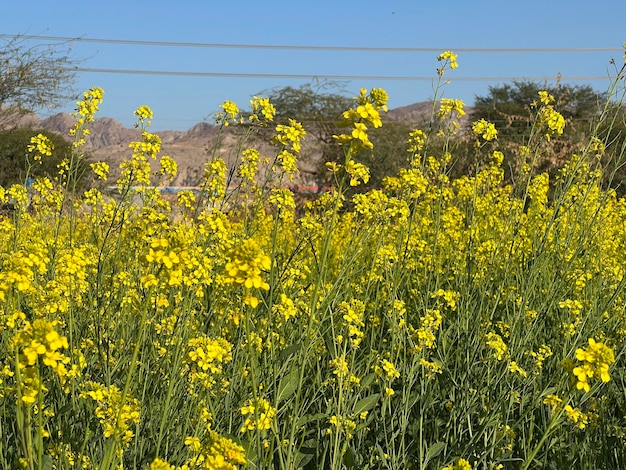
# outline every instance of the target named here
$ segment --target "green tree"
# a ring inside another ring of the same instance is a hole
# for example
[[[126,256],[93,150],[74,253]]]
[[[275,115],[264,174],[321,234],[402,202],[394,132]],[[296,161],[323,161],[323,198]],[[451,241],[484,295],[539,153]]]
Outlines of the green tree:
[[[53,109],[73,97],[72,86],[75,76],[74,67],[78,61],[70,56],[71,49],[69,43],[31,45],[27,36],[12,36],[2,35],[0,45],[0,129],[4,129],[17,127],[22,116],[41,109]]]
[[[485,96],[476,96],[471,118],[474,121],[482,118],[495,124],[498,129],[498,139],[503,140],[524,143],[530,132],[536,112],[532,105],[538,102],[538,91],[546,91],[555,98],[554,107],[566,118],[567,125],[564,133],[565,137],[577,136],[581,133],[588,132],[594,122],[598,117],[607,98],[606,93],[598,92],[588,85],[578,86],[560,84],[556,86],[547,86],[541,83],[525,81],[514,81],[513,83],[489,88],[489,94]]]
[[[355,105],[353,97],[347,96],[342,84],[330,81],[301,85],[297,88],[288,86],[260,93],[268,97],[276,109],[276,123],[285,124],[291,118],[303,123],[308,134],[306,140],[310,147],[303,153],[302,158],[311,158],[312,154],[317,154],[316,180],[319,185],[329,184],[331,177],[324,164],[328,162],[344,163],[344,148],[338,144],[332,136],[346,132],[346,128],[342,126],[344,112]],[[379,129],[369,129],[370,139],[374,145],[374,150],[362,150],[356,160],[370,167],[370,181],[349,192],[359,192],[374,188],[380,188],[382,180],[385,176],[395,174],[402,167],[407,166],[406,140],[412,126],[407,122],[386,119],[383,113],[383,127]]]
[[[272,89],[265,93],[276,108],[276,114],[275,119],[278,124],[286,124],[290,118],[300,121],[304,126],[309,128],[315,139],[324,144],[330,144],[334,143],[333,135],[339,132],[338,125],[343,120],[343,112],[353,105],[353,99],[345,95],[345,91],[340,83],[332,81],[306,83],[297,88],[289,86]]]
[[[60,161],[69,156],[73,147],[59,134],[47,131],[21,128],[4,131],[0,131],[0,186],[7,187],[12,184],[19,183],[24,183],[27,176],[33,178],[40,176],[54,177],[58,171],[57,166]],[[31,138],[41,133],[49,138],[54,146],[52,156],[43,158],[41,163],[34,162],[26,149],[31,143]],[[29,161],[31,169],[28,173]]]
[[[275,88],[258,94],[267,96],[276,109],[275,120],[277,124],[288,124],[288,119],[294,119],[302,123],[307,132],[305,153],[301,158],[311,158],[315,156],[319,163],[315,167],[315,180],[320,186],[326,182],[327,172],[323,164],[330,161],[341,161],[343,154],[343,149],[334,141],[333,136],[341,132],[340,124],[343,119],[343,112],[353,105],[353,99],[345,94],[343,87],[340,83],[332,81],[315,82],[304,84],[296,88],[290,86]]]
[[[611,103],[606,114],[607,118],[598,124],[597,137],[605,144],[605,150],[600,162],[603,168],[603,175],[605,183],[609,186],[615,189],[620,196],[626,195],[626,106],[622,103]]]
[[[407,141],[409,134],[415,127],[409,121],[385,119],[384,115],[382,115],[383,127],[376,129],[371,129],[369,133],[370,139],[374,146],[373,150],[368,152],[364,152],[359,156],[361,161],[370,168],[370,180],[367,184],[363,186],[363,189],[378,189],[382,187],[382,181],[385,176],[396,176],[401,168],[405,168],[409,166],[409,154],[407,151]]]
[[[505,156],[504,166],[507,180],[512,179],[519,170],[520,163],[517,157],[519,146],[533,144],[528,140],[535,122],[537,111],[536,107],[539,101],[538,91],[546,91],[555,98],[553,106],[564,117],[566,124],[563,134],[552,138],[550,142],[543,141],[540,150],[541,160],[536,162],[535,170],[553,172],[575,153],[579,151],[582,145],[592,134],[607,100],[607,94],[596,91],[588,85],[577,86],[565,84],[549,85],[536,82],[522,81],[514,81],[513,83],[490,87],[487,96],[476,96],[473,110],[470,116],[471,121],[484,119],[495,124],[498,131],[498,140],[492,144],[504,152]]]

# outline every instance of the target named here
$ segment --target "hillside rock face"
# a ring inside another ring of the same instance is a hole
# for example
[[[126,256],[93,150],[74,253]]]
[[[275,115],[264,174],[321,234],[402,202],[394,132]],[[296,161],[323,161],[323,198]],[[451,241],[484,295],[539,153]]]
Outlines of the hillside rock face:
[[[45,119],[41,123],[41,127],[49,131],[55,132],[64,136],[68,136],[69,131],[75,124],[75,119],[70,115],[66,113],[60,113]]]

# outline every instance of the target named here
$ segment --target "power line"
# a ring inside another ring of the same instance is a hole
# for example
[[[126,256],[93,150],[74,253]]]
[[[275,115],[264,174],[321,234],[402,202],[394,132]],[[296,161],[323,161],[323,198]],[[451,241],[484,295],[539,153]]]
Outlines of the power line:
[[[289,74],[267,73],[246,73],[178,71],[99,68],[73,67],[65,70],[77,72],[140,75],[178,76],[195,77],[216,77],[239,78],[269,78],[302,79],[321,78],[335,80],[367,80],[390,81],[434,81],[433,76],[408,76],[346,75],[324,74]],[[524,80],[533,81],[552,81],[558,79],[562,81],[584,81],[611,80],[609,76],[543,76],[541,77],[452,77],[451,81],[477,81],[487,82]]]
[[[72,42],[129,45],[173,47],[222,48],[255,49],[311,50],[324,51],[353,51],[376,52],[440,52],[450,49],[456,52],[467,53],[512,53],[531,52],[536,53],[569,52],[610,52],[621,51],[624,49],[617,47],[585,48],[578,47],[562,48],[458,48],[444,47],[440,48],[424,47],[371,47],[349,46],[323,46],[301,45],[239,44],[184,42],[135,40],[121,39],[50,36],[36,35],[22,35],[0,34],[1,38]]]

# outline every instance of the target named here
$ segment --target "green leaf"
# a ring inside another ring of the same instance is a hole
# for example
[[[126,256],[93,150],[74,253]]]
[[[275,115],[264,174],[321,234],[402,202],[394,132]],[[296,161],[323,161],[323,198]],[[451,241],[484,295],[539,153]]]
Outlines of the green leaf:
[[[369,387],[372,382],[373,384],[373,382],[377,376],[377,374],[373,373],[369,373],[361,379],[360,386],[361,384],[362,389],[365,389]]]
[[[436,457],[445,449],[446,445],[444,442],[436,442],[428,448],[425,458],[424,466],[426,466],[430,460],[431,460]]]
[[[43,457],[42,466],[42,470],[52,470],[53,468],[53,461],[51,456],[49,455],[44,455]]]
[[[343,463],[347,468],[351,468],[355,467],[355,456],[353,451],[349,445],[343,457]]]
[[[281,379],[278,388],[277,398],[277,402],[279,403],[291,397],[297,389],[299,384],[299,371],[297,367],[295,367],[285,376]]]
[[[316,414],[308,414],[304,416],[300,417],[296,423],[296,427],[298,428],[303,426],[311,422],[318,421],[327,418],[327,414],[318,413]]]
[[[360,400],[355,404],[353,412],[355,414],[359,414],[363,412],[368,411],[374,407],[378,402],[380,395],[379,393],[375,393]]]
[[[296,343],[287,347],[280,352],[279,357],[280,361],[282,362],[289,358],[291,356],[296,353],[301,349],[302,345],[302,343]]]

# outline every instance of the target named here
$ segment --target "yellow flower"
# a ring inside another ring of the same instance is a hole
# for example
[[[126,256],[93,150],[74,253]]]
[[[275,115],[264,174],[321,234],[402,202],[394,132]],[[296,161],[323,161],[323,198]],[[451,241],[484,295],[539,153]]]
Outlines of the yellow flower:
[[[456,69],[458,66],[457,59],[457,55],[448,50],[440,54],[437,58],[438,62],[443,62],[442,66],[437,68],[437,74],[442,77],[445,73],[446,65],[452,70]]]
[[[268,98],[264,98],[256,96],[254,96],[250,103],[252,107],[252,113],[249,117],[249,121],[259,121],[259,114],[261,114],[265,120],[269,122],[273,121],[276,111],[275,107],[270,102]]]
[[[369,140],[368,134],[367,133],[367,129],[366,125],[362,123],[356,122],[352,131],[351,135],[354,140],[359,140],[363,147],[369,148],[373,148],[373,144]]]
[[[436,362],[429,361],[423,358],[420,360],[420,364],[427,369],[427,377],[431,378],[436,374],[442,374],[442,368],[440,364]]]
[[[99,419],[103,430],[103,437],[108,438],[114,436],[118,436],[124,444],[128,445],[134,434],[130,429],[139,423],[141,406],[138,400],[129,395],[124,396],[123,392],[115,385],[107,386],[94,382],[86,382],[86,390],[79,395],[82,398],[90,398],[96,402],[95,416]]]
[[[380,88],[371,88],[369,96],[377,110],[383,109],[381,110],[387,111],[387,103],[389,98],[388,94],[384,89]]]
[[[370,175],[368,167],[360,163],[356,163],[352,160],[349,160],[345,166],[346,172],[350,175],[350,179],[349,183],[351,187],[359,186],[362,182],[366,183],[370,180]]]
[[[549,105],[555,101],[554,97],[551,95],[546,91],[539,91],[538,94],[540,98],[540,102],[546,105]]]
[[[507,357],[508,353],[508,348],[502,339],[501,336],[494,332],[489,332],[486,336],[486,342],[489,347],[493,350],[494,357],[498,360],[503,360]]]
[[[78,148],[85,145],[85,136],[89,134],[88,129],[85,129],[85,124],[90,123],[94,121],[94,117],[103,99],[104,89],[97,87],[93,87],[83,94],[83,100],[77,102],[76,110],[72,115],[76,120],[75,125],[70,129],[69,134],[75,137],[73,144],[74,148]]]
[[[225,268],[227,283],[235,283],[240,284],[248,288],[254,288],[258,289],[269,290],[269,284],[262,279],[261,272],[270,270],[271,259],[263,253],[254,240],[248,239],[240,242],[231,249],[227,255],[227,262]]]
[[[156,458],[150,465],[150,466],[149,470],[175,470],[175,467],[174,467],[165,461],[158,458]]]
[[[220,374],[223,368],[223,364],[230,362],[232,359],[232,346],[228,341],[223,338],[212,339],[206,336],[202,335],[189,340],[187,358],[189,364],[203,371],[208,371],[214,374]]]
[[[470,463],[466,460],[462,458],[460,458],[452,465],[447,466],[442,469],[443,470],[472,470]]]
[[[394,364],[387,360],[382,360],[381,365],[382,369],[385,373],[385,378],[390,381],[394,380],[396,378],[400,377],[400,374],[395,367]]]
[[[571,407],[570,405],[566,405],[564,409],[569,420],[574,424],[580,429],[584,429],[586,425],[587,425],[589,421],[588,416],[579,409]]]
[[[96,176],[100,179],[106,181],[108,177],[109,171],[109,165],[105,162],[102,161],[90,164],[90,167]]]
[[[176,467],[176,470],[204,469],[219,470],[237,470],[237,465],[246,465],[245,450],[240,445],[225,437],[221,436],[207,424],[205,434],[202,439],[195,437],[187,437],[184,444],[191,448],[194,455],[186,464],[181,467]]]
[[[30,139],[31,144],[26,148],[30,153],[36,152],[34,157],[35,161],[41,162],[42,157],[47,156],[51,156],[54,148],[54,145],[47,136],[40,133]]]
[[[239,108],[234,102],[230,101],[226,101],[219,106],[224,111],[217,113],[216,117],[216,121],[218,124],[221,123],[225,126],[227,126],[231,123],[242,123],[243,119],[239,114]]]
[[[153,117],[153,112],[150,107],[146,105],[141,105],[138,109],[134,111],[134,115],[138,116],[141,122],[142,121],[154,118]]]
[[[554,410],[558,408],[561,404],[562,403],[562,399],[556,395],[552,394],[549,394],[544,397],[543,403],[549,406]]]
[[[441,120],[453,112],[455,112],[457,118],[463,117],[466,114],[464,110],[464,102],[461,100],[442,98],[440,102],[440,108],[437,115]]]
[[[409,138],[407,141],[407,152],[412,153],[418,152],[422,150],[426,142],[427,134],[421,130],[417,129],[409,132]]]
[[[474,134],[481,136],[487,141],[493,140],[497,138],[497,131],[494,124],[488,122],[483,119],[481,119],[472,124],[472,130]]]
[[[277,125],[276,128],[277,135],[273,138],[273,142],[284,146],[290,145],[293,152],[295,153],[299,153],[301,149],[301,141],[306,136],[306,132],[301,124],[293,119],[289,119],[289,125]]]
[[[576,360],[581,361],[579,365],[573,368],[572,372],[576,379],[576,387],[587,392],[591,389],[588,380],[595,377],[605,382],[610,382],[609,366],[614,363],[615,359],[613,349],[600,342],[596,342],[593,338],[589,338],[587,347],[576,349]]]
[[[525,378],[527,377],[527,373],[514,361],[509,362],[509,368],[510,372],[514,373],[518,373],[520,375]]]
[[[36,319],[32,323],[26,322],[24,329],[17,334],[16,341],[21,349],[21,357],[20,362],[25,366],[34,366],[40,355],[44,363],[49,366],[54,370],[58,372],[60,376],[64,375],[65,369],[63,364],[68,362],[67,358],[61,354],[58,349],[68,349],[68,342],[66,337],[61,335],[55,330],[56,322],[48,322],[42,319]]]
[[[168,180],[172,181],[176,177],[178,170],[178,166],[176,161],[169,156],[165,155],[161,157],[160,163],[161,167],[160,174],[165,175]]]
[[[268,401],[257,397],[256,399],[248,400],[245,405],[241,407],[240,411],[243,416],[251,416],[245,419],[245,422],[240,430],[241,434],[253,429],[263,430],[271,429],[271,425],[276,414],[276,409],[272,407]]]

